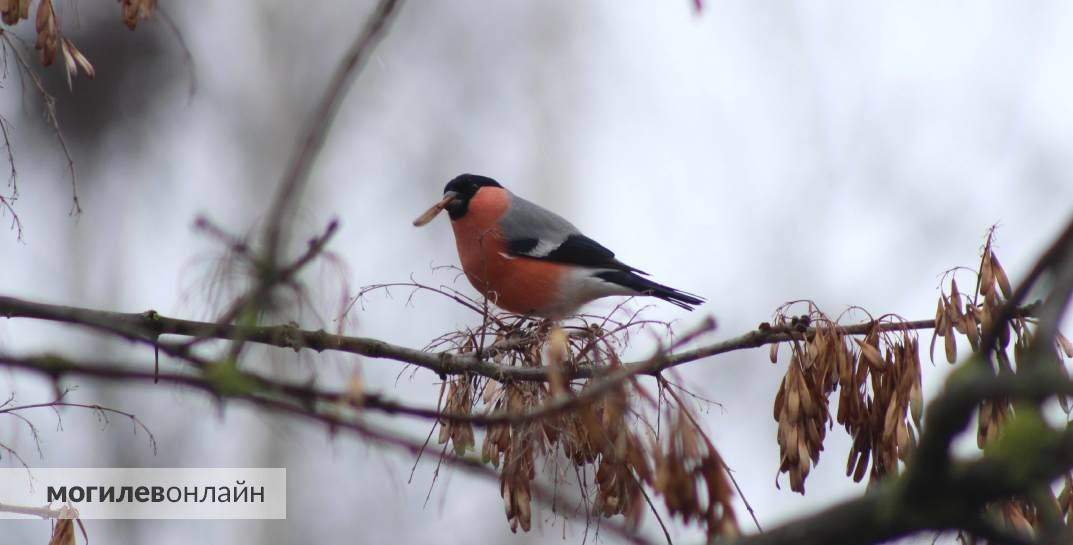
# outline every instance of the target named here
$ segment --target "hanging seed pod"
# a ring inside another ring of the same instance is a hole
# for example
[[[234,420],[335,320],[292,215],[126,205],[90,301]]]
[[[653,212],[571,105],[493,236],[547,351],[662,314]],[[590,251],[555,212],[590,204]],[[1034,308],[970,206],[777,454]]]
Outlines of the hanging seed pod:
[[[28,18],[31,0],[4,0],[0,2],[0,14],[2,14],[2,20],[4,24],[11,25],[17,24],[20,20]]]
[[[950,302],[949,307],[955,314],[950,317],[957,319],[960,318],[962,303],[961,295],[956,282],[956,278],[951,275],[951,292],[949,302]]]
[[[500,390],[500,383],[499,383],[493,379],[488,379],[485,383],[482,394],[482,401],[487,406],[491,406],[496,396]]]
[[[1067,358],[1073,358],[1073,343],[1060,332],[1056,332],[1056,340],[1058,345]]]
[[[61,518],[55,522],[50,540],[47,545],[76,545],[76,541],[74,529],[74,520],[67,518]]]
[[[122,11],[122,19],[125,25],[133,31],[136,27],[137,23],[150,17],[156,6],[156,0],[120,0]]]
[[[878,348],[873,345],[857,339],[853,339],[858,345],[861,355],[873,370],[882,370],[883,366],[883,358]]]
[[[47,66],[51,65],[60,46],[60,37],[54,9],[51,0],[40,0],[35,19],[35,27],[37,35],[35,46],[40,52],[40,58],[42,65]]]
[[[570,357],[568,338],[562,328],[555,326],[548,335],[547,346],[546,368],[548,369],[549,385],[553,396],[565,395],[568,391],[563,372],[563,367]]]
[[[994,272],[994,274],[1004,298],[1009,299],[1014,295],[1008,278],[997,257],[992,254],[991,259],[992,268]]]
[[[910,401],[909,405],[910,409],[910,413],[915,426],[919,429],[921,426],[921,421],[923,405],[922,394],[919,382],[914,384],[910,391]]]
[[[972,351],[975,352],[979,350],[980,346],[980,335],[977,323],[974,314],[966,313],[962,319],[964,332],[969,341]]]
[[[991,253],[989,248],[985,249],[981,264],[979,275],[979,293],[984,295],[993,290],[995,281],[991,258]]]
[[[956,340],[953,333],[953,325],[947,325],[948,329],[946,330],[944,338],[945,348],[945,352],[948,363],[952,364],[957,361],[957,353]]]

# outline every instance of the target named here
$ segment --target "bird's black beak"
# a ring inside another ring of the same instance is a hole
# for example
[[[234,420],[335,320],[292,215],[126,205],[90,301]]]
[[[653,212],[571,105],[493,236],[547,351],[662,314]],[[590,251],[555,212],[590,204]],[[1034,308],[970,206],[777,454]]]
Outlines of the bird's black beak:
[[[413,225],[416,227],[420,227],[429,223],[459,195],[453,191],[446,191],[442,199],[413,221]]]

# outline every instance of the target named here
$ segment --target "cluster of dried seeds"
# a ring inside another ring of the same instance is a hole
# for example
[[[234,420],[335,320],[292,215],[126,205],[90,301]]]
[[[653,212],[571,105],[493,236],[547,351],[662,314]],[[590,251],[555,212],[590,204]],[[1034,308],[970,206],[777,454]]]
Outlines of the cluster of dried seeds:
[[[519,526],[526,532],[531,529],[532,502],[531,483],[535,477],[535,458],[537,453],[544,453],[545,438],[543,426],[538,422],[530,421],[492,426],[488,429],[482,448],[482,460],[500,469],[501,493],[508,522],[515,533]],[[500,393],[491,395],[498,398],[491,405],[493,411],[521,414],[534,404],[543,386],[536,384],[510,384],[500,388]]]
[[[17,24],[20,20],[28,18],[31,5],[31,0],[0,0],[0,19],[4,24],[11,25]]]
[[[1067,474],[1064,478],[1064,484],[1061,491],[1056,498],[1060,512],[1064,518],[1066,525],[1073,528],[1073,474]],[[1068,356],[1073,358],[1073,355]]]
[[[157,0],[119,0],[121,6],[123,23],[132,30],[134,30],[138,22],[148,19],[156,9]]]
[[[964,293],[959,289],[956,277],[957,270],[949,272],[948,289],[942,289],[937,307],[935,332],[932,341],[932,353],[938,338],[943,338],[947,360],[953,364],[957,359],[957,335],[963,336],[973,352],[981,350],[984,335],[991,331],[1012,291],[1007,275],[993,251],[993,229],[983,248],[979,270],[975,271],[976,289],[971,293]],[[1059,332],[1056,337],[1055,357],[1041,359],[1025,356],[1034,340],[1035,319],[1026,313],[1013,316],[998,328],[993,353],[988,355],[994,372],[1001,375],[1018,373],[1023,365],[1035,364],[1040,361],[1052,362],[1062,374],[1067,372],[1060,355],[1073,360],[1073,344]],[[977,446],[982,449],[997,439],[1006,423],[1014,417],[1015,408],[1010,399],[1001,398],[983,401],[978,409],[977,428]],[[992,514],[1011,529],[1028,536],[1034,535],[1041,522],[1037,505],[1021,500],[1010,500],[992,507]],[[1073,526],[1073,475],[1066,475],[1064,488],[1058,495],[1045,499],[1055,501],[1052,507],[1066,518],[1067,525]],[[1058,400],[1067,414],[1071,413],[1069,401],[1060,395]]]
[[[975,292],[969,296],[961,292],[956,281],[956,274],[950,274],[949,294],[942,290],[937,305],[933,340],[930,348],[933,355],[937,337],[944,337],[944,346],[948,363],[957,362],[957,348],[955,332],[966,337],[973,351],[979,350],[983,332],[989,331],[994,320],[998,317],[1005,302],[1011,295],[1012,291],[1008,278],[992,249],[990,236],[984,248]],[[1019,335],[1027,334],[1027,317],[1015,316],[1011,322],[999,329],[998,346],[1005,349],[1011,340],[1011,328],[1017,330]]]
[[[856,396],[850,409],[843,411],[840,400],[838,419],[854,440],[847,463],[847,476],[852,475],[857,482],[863,478],[868,457],[871,452],[871,482],[898,471],[898,461],[905,461],[916,444],[920,429],[922,408],[921,369],[917,337],[906,331],[882,335],[874,331],[858,342],[863,365],[859,360],[857,365],[866,367],[870,390],[870,396],[862,380],[855,385]],[[878,341],[882,336],[886,350],[881,353]],[[859,366],[858,376],[865,374]],[[840,399],[847,397],[845,388]]]
[[[889,315],[872,320],[869,330],[856,332],[863,338],[850,337],[839,324],[808,301],[805,315],[793,315],[794,302],[778,308],[773,323],[763,325],[790,336],[791,359],[774,401],[774,417],[779,426],[777,437],[781,455],[780,472],[788,473],[792,490],[802,493],[810,467],[818,462],[827,427],[832,425],[829,407],[829,395],[838,390],[838,406],[835,419],[853,439],[845,473],[858,482],[870,473],[871,482],[897,471],[914,447],[920,431],[922,406],[921,373],[918,339],[898,316]],[[976,289],[967,295],[957,285],[957,269],[947,272],[948,287],[940,290],[930,351],[933,355],[938,339],[942,338],[947,360],[953,364],[958,358],[958,335],[963,336],[973,351],[978,351],[1012,293],[1009,279],[993,250],[993,229],[983,248],[979,270],[974,272]],[[1034,319],[1022,312],[997,329],[992,360],[996,373],[1015,373],[1032,340]],[[980,449],[993,440],[1015,411],[1008,400],[997,399],[980,404],[977,435]],[[1073,359],[1073,343],[1058,333],[1055,351]],[[777,362],[779,344],[771,345],[771,362]],[[1059,358],[1051,358],[1063,373],[1066,369]],[[1071,410],[1066,399],[1059,398],[1067,413]]]
[[[502,497],[510,529],[529,531],[532,521],[532,482],[537,476],[536,463],[565,459],[574,468],[587,515],[607,517],[622,515],[630,527],[639,525],[646,506],[645,485],[662,495],[670,512],[706,524],[711,535],[725,535],[738,529],[730,505],[731,497],[725,465],[706,438],[699,445],[695,425],[687,425],[681,408],[664,447],[651,426],[638,426],[645,417],[633,401],[647,397],[633,395],[634,383],[625,381],[567,411],[549,413],[535,419],[520,418],[486,426],[481,451],[482,460],[499,470]],[[551,378],[547,383],[501,383],[491,380],[465,377],[452,380],[446,387],[445,414],[522,415],[538,411],[549,402],[581,396],[601,379],[568,380],[568,372],[583,366],[615,367],[621,365],[618,354],[628,341],[626,334],[637,323],[604,321],[559,329],[542,324],[512,324],[493,318],[477,330],[446,335],[431,343],[431,347],[451,346],[464,354],[482,350],[498,364],[516,366],[545,366]],[[444,418],[440,423],[440,444],[450,442],[457,454],[463,454],[473,446],[473,428],[468,422]],[[492,339],[482,348],[482,338]]]
[[[832,423],[829,404],[830,394],[837,390],[839,394],[835,419],[854,440],[847,461],[847,475],[861,481],[870,468],[872,481],[897,471],[897,460],[904,460],[916,441],[922,404],[920,364],[916,337],[910,331],[879,327],[899,323],[898,317],[885,316],[873,321],[873,328],[861,339],[851,340],[837,322],[823,313],[812,302],[807,302],[808,313],[801,317],[789,315],[792,304],[779,308],[773,325],[790,333],[791,360],[774,402],[774,417],[779,426],[777,437],[781,455],[780,471],[789,474],[791,490],[804,494],[804,482],[812,465],[818,463],[827,429]],[[778,345],[772,345],[772,362],[777,361]]]
[[[51,0],[40,0],[38,6],[35,19],[36,41],[35,46],[40,52],[41,63],[46,66],[52,65],[61,40],[55,11]]]
[[[935,332],[931,344],[933,353],[938,338],[943,337],[947,361],[953,364],[957,358],[957,335],[964,336],[973,352],[980,350],[983,336],[992,329],[1012,291],[1009,280],[992,248],[993,231],[984,246],[979,269],[976,273],[976,289],[971,293],[964,293],[959,289],[956,277],[956,270],[949,273],[949,290],[942,289],[937,306]],[[1027,315],[1015,315],[1006,323],[1000,326],[996,335],[994,352],[989,355],[995,372],[1001,374],[1015,374],[1024,360],[1023,356],[1033,340],[1034,318]],[[997,438],[1002,427],[1013,415],[1014,408],[1008,399],[994,399],[981,403],[978,414],[977,443],[980,449]],[[1073,359],[1073,347],[1066,338],[1059,333],[1056,342],[1056,352]],[[1065,374],[1065,368],[1059,357],[1050,360],[1055,362],[1059,371]],[[1070,412],[1069,405],[1064,397],[1058,398],[1066,412]]]
[[[669,415],[670,430],[664,438],[663,447],[654,448],[655,466],[653,489],[663,496],[669,512],[673,515],[680,516],[687,524],[694,521],[701,522],[707,529],[709,543],[717,537],[728,538],[740,534],[732,504],[733,493],[723,460],[712,444],[697,428],[693,419],[680,407]]]
[[[1009,528],[1022,535],[1033,537],[1036,533],[1035,529],[1040,522],[1040,518],[1037,508],[1028,502],[1021,500],[1010,500],[1001,503],[998,509],[1001,517],[1006,523]]]
[[[444,409],[447,414],[464,415],[469,415],[472,407],[473,388],[471,380],[466,376],[449,381],[447,388],[447,399]],[[438,441],[441,445],[450,440],[456,454],[462,455],[474,445],[474,432],[471,424],[464,421],[450,420],[440,422],[440,430]]]
[[[647,452],[639,439],[630,429],[626,420],[628,399],[625,388],[618,388],[604,396],[601,402],[591,405],[581,415],[584,425],[579,428],[584,433],[573,438],[599,454],[596,476],[597,494],[595,504],[596,511],[606,518],[621,513],[633,527],[639,524],[643,505],[642,482],[648,482],[651,477]]]
[[[1036,542],[1038,535],[1038,529],[1042,521],[1038,508],[1030,502],[1020,499],[1015,499],[994,503],[986,509],[988,518],[994,521],[1007,532],[1018,539],[1027,542]],[[966,532],[958,532],[957,541],[965,545],[990,545],[992,542]],[[1047,506],[1048,510],[1059,511],[1059,500],[1052,497],[1047,500],[1051,505]]]
[[[777,392],[773,409],[774,417],[778,424],[777,440],[781,455],[780,471],[789,473],[792,490],[804,493],[803,483],[811,468],[818,460],[829,420],[828,395],[832,388],[833,376],[830,370],[815,359],[817,352],[811,345],[803,350],[800,343],[791,343],[792,354],[790,364]],[[796,317],[776,316],[776,324],[794,329],[806,328],[809,320]],[[778,345],[773,344],[771,354],[773,361],[777,361]]]
[[[35,16],[35,30],[36,34],[35,49],[39,50],[41,64],[48,67],[55,61],[57,54],[61,55],[69,82],[80,73],[90,78],[94,77],[95,71],[91,63],[72,41],[62,35],[53,0],[38,0]],[[156,8],[156,0],[120,0],[123,23],[131,29],[135,28],[138,22],[149,18]],[[32,0],[0,0],[0,19],[5,24],[11,26],[18,24],[22,20],[28,19],[30,15]]]

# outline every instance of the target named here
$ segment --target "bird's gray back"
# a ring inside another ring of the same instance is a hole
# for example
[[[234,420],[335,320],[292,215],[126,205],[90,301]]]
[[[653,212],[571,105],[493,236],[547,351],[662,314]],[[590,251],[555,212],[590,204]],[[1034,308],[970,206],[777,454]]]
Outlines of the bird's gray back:
[[[508,240],[531,239],[537,239],[541,246],[559,244],[572,234],[580,234],[579,230],[571,223],[557,214],[512,193],[510,206],[499,222],[502,231]]]

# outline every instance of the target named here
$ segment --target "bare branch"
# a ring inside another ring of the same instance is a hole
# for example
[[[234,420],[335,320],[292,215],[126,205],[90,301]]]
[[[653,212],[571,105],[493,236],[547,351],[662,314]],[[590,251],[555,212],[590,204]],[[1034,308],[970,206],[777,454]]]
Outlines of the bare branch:
[[[11,39],[11,34],[0,29],[0,38],[10,49],[21,72],[29,77],[42,101],[46,120],[52,128],[67,161],[70,178],[72,197],[72,207],[71,214],[76,215],[82,212],[79,199],[77,185],[77,178],[74,161],[60,126],[56,113],[56,103],[54,97],[46,90],[43,82],[40,77],[23,57],[19,51],[18,47]]]
[[[266,256],[268,264],[275,264],[292,215],[315,160],[324,142],[347,90],[382,37],[401,0],[381,0],[340,63],[307,127],[303,138],[288,166],[268,214],[265,241]]]
[[[982,511],[989,502],[1030,495],[1043,489],[1049,497],[1051,482],[1073,470],[1073,424],[1056,431],[1039,419],[1038,408],[1043,401],[1073,392],[1073,385],[1061,367],[1040,364],[1050,356],[1059,320],[1073,293],[1073,222],[1069,224],[1003,306],[1000,315],[985,332],[987,339],[973,358],[963,363],[947,382],[943,392],[927,406],[921,441],[907,464],[904,476],[881,483],[866,495],[761,534],[739,540],[750,545],[784,543],[803,545],[844,543],[849,535],[856,543],[877,543],[925,530],[963,529],[988,538],[1018,542],[1013,536],[981,522]],[[1004,452],[1002,442],[994,443],[981,459],[962,463],[951,457],[950,444],[968,426],[981,402],[1006,399],[1023,404],[1007,427],[1027,429],[1005,443],[1016,442],[1012,452]],[[1040,324],[1017,373],[994,373],[990,360],[1001,328],[1018,315],[1021,304],[1033,285],[1048,271],[1055,278],[1049,298],[1039,308]]]
[[[289,325],[265,326],[243,326],[170,318],[151,311],[140,313],[121,313],[32,302],[0,295],[0,316],[11,318],[28,318],[82,325],[115,334],[120,331],[140,335],[145,339],[155,339],[161,335],[173,335],[230,340],[242,338],[250,342],[297,350],[305,348],[319,352],[329,350],[405,362],[443,375],[476,374],[497,380],[546,381],[549,375],[545,368],[526,368],[501,365],[479,358],[474,353],[427,352],[397,345],[373,338],[330,334],[322,330],[305,330]],[[669,354],[656,367],[639,370],[638,374],[655,375],[669,368],[720,354],[796,339],[810,338],[815,332],[815,327],[772,327],[763,325],[758,329],[733,338],[695,349]],[[843,327],[847,335],[865,335],[872,331],[902,331],[908,329],[931,329],[935,320],[919,320],[910,322],[876,324],[869,322]],[[568,379],[590,378],[604,371],[593,367],[580,367],[565,372]],[[643,365],[643,361],[624,364],[624,367]],[[1023,313],[1032,313],[1033,306],[1021,308]],[[167,344],[157,343],[167,349]]]

